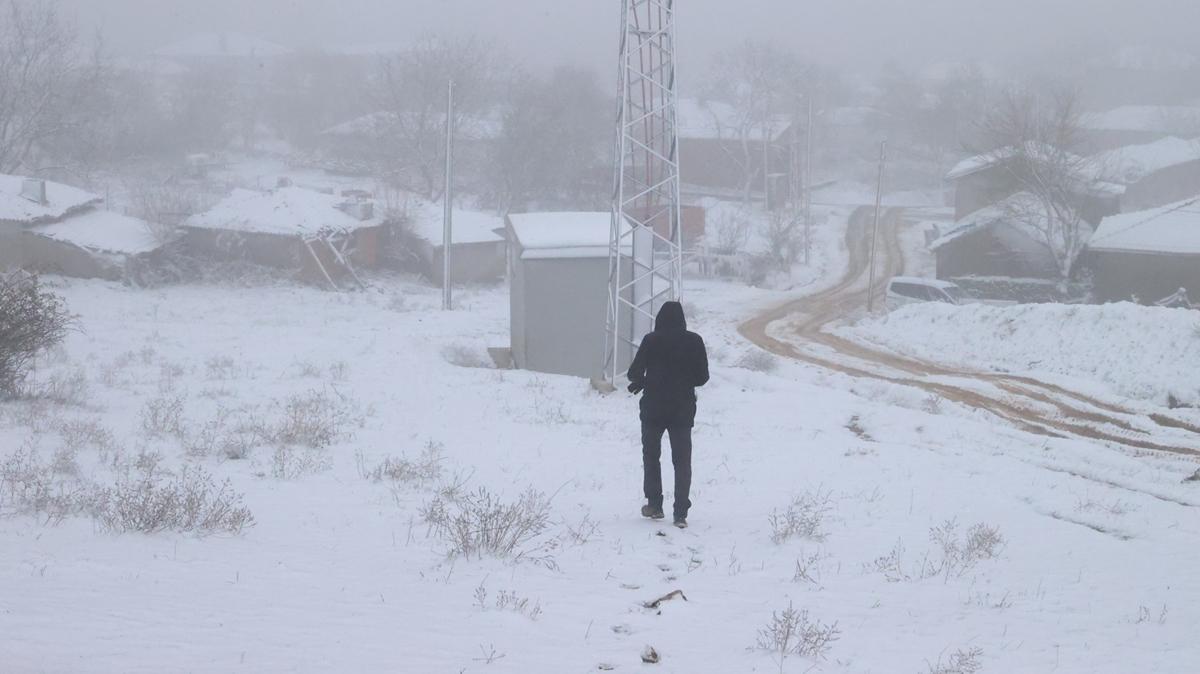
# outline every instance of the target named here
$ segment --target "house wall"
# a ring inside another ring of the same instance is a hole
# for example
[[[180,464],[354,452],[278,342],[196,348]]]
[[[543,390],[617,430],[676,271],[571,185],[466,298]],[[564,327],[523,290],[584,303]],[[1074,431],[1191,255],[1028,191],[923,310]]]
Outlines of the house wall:
[[[1132,212],[1162,206],[1186,199],[1200,194],[1200,159],[1154,172],[1135,184],[1128,186],[1121,200],[1121,212]]]
[[[941,279],[970,276],[990,276],[1020,278],[1055,278],[1059,276],[1053,257],[1045,247],[1018,230],[1006,225],[993,225],[964,235],[936,249],[936,276]]]
[[[98,278],[115,281],[124,279],[128,257],[120,255],[105,255],[92,252],[73,244],[22,231],[0,231],[0,268],[20,268],[41,273],[62,275],[77,278]]]
[[[1129,301],[1135,294],[1142,303],[1149,304],[1169,296],[1184,287],[1193,303],[1200,299],[1200,256],[1100,251],[1090,251],[1088,262],[1094,273],[1094,292],[1097,299],[1102,302]]]
[[[986,169],[981,170],[958,179],[955,183],[955,219],[959,220],[983,208],[1014,194],[1018,189],[1015,178],[1010,175],[1003,164]]]
[[[225,260],[241,260],[273,268],[299,270],[305,280],[320,284],[328,283],[299,236],[196,228],[185,228],[182,243],[185,249],[193,253]],[[380,254],[381,227],[370,227],[354,231],[349,260],[357,267],[370,268],[378,266]],[[325,267],[335,279],[339,277],[339,266],[334,255],[326,246],[314,245],[313,249]]]
[[[499,281],[504,277],[506,260],[505,256],[506,246],[504,242],[454,243],[451,254],[451,279],[453,284],[487,283]],[[422,272],[436,284],[441,285],[443,281],[443,246],[430,247],[423,254],[425,268]]]

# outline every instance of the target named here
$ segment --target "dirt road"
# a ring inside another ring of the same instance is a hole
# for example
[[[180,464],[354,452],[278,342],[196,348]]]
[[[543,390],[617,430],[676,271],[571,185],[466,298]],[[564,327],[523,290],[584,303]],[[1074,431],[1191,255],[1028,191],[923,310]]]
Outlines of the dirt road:
[[[1027,377],[956,369],[866,346],[832,335],[824,329],[862,309],[866,303],[872,208],[860,208],[852,214],[845,239],[850,258],[846,273],[836,285],[824,291],[786,303],[739,326],[741,335],[772,353],[852,375],[920,388],[934,396],[989,412],[1026,431],[1054,437],[1080,437],[1135,449],[1200,456],[1200,428],[1161,410],[1120,405]],[[882,292],[890,277],[903,273],[905,262],[899,234],[904,222],[904,209],[887,209],[881,216],[877,255],[875,309],[883,306]]]

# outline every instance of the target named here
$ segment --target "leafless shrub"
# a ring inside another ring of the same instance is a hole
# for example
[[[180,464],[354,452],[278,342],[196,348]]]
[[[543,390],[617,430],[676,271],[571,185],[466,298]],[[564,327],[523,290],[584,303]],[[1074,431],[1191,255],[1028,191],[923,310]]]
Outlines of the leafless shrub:
[[[910,580],[911,576],[904,568],[903,560],[905,549],[902,541],[898,541],[887,555],[876,558],[871,564],[867,565],[867,569],[882,574],[888,582],[898,582]]]
[[[1100,502],[1088,497],[1076,499],[1076,512],[1101,512],[1116,517],[1124,516],[1130,512],[1137,510],[1137,506],[1117,499],[1109,502]]]
[[[219,381],[223,381],[231,379],[235,376],[236,368],[236,364],[233,358],[229,356],[213,356],[208,359],[205,364],[206,375],[209,380]]]
[[[35,357],[42,351],[57,345],[64,339],[73,319],[67,311],[61,297],[44,289],[36,275],[18,271],[0,275],[0,397],[12,397],[20,394],[20,387],[33,365]]]
[[[820,585],[821,571],[820,566],[822,558],[821,553],[802,553],[796,560],[795,565],[795,569],[792,581],[796,583],[806,583],[812,585]]]
[[[755,649],[772,653],[779,663],[781,673],[787,658],[792,655],[824,659],[834,643],[840,638],[841,633],[837,623],[825,624],[810,617],[806,609],[797,610],[790,604],[783,612],[774,612],[768,624],[759,630]]]
[[[166,394],[176,390],[179,379],[186,373],[185,368],[180,364],[163,361],[159,365],[159,373],[158,388],[161,393]]]
[[[930,530],[930,540],[940,548],[941,558],[936,563],[926,562],[924,576],[944,575],[946,579],[963,576],[981,561],[994,558],[1004,546],[1004,540],[996,527],[980,523],[973,525],[967,530],[965,539],[959,539],[956,520],[951,519]]]
[[[179,225],[190,216],[207,209],[215,203],[215,196],[185,183],[170,183],[161,181],[146,180],[130,182],[126,187],[132,215],[150,223],[150,233],[159,244],[168,244],[176,238]]]
[[[845,425],[845,428],[862,440],[873,441],[873,438],[863,425],[861,418],[857,415],[853,415]]]
[[[293,366],[296,372],[296,376],[303,378],[321,378],[323,374],[323,369],[316,364],[309,361],[296,361]]]
[[[1153,622],[1159,625],[1165,625],[1168,612],[1167,606],[1163,604],[1157,616],[1153,616],[1151,609],[1144,605],[1140,605],[1137,616],[1134,620],[1134,624],[1143,624]]]
[[[180,435],[184,427],[183,421],[184,401],[183,396],[176,396],[164,395],[147,402],[141,412],[141,420],[143,431],[150,436],[172,435],[176,436]]]
[[[28,383],[22,395],[29,398],[35,398],[52,402],[61,405],[81,406],[88,401],[90,388],[85,371],[80,366],[64,371],[54,372],[45,381],[41,381]]]
[[[830,492],[818,490],[795,496],[784,511],[773,510],[767,519],[771,529],[771,540],[778,545],[793,538],[800,538],[817,541],[824,540],[827,535],[822,528],[826,516],[832,509]]]
[[[66,484],[56,477],[53,464],[43,463],[38,458],[34,442],[28,442],[0,464],[0,503],[6,503],[11,512],[44,516],[48,523],[56,523],[68,516],[81,512],[88,506],[89,500],[87,489],[77,484]]]
[[[253,515],[243,504],[241,495],[233,491],[228,481],[217,484],[209,473],[197,468],[185,468],[178,476],[169,481],[153,475],[145,475],[137,479],[120,481],[112,487],[102,490],[97,496],[94,507],[94,516],[100,525],[108,531],[153,533],[164,531],[190,532],[204,534],[224,532],[237,534],[254,523]]]
[[[289,445],[279,445],[274,450],[271,461],[271,475],[278,479],[291,480],[307,475],[327,470],[331,465],[329,458],[325,453],[320,450],[309,448],[299,448]]]
[[[405,457],[387,457],[384,461],[372,468],[367,468],[362,452],[356,453],[356,461],[360,477],[377,482],[386,480],[395,483],[419,484],[437,480],[443,475],[444,449],[440,443],[429,441],[418,459],[409,459]]]
[[[51,466],[51,470],[56,474],[72,476],[78,476],[80,469],[77,458],[77,450],[64,446],[56,450],[52,459]]]
[[[485,488],[481,487],[475,491],[464,494],[456,500],[448,501],[439,496],[422,507],[422,517],[432,531],[449,543],[449,555],[481,558],[486,555],[517,560],[528,559],[550,566],[555,565],[552,557],[553,541],[539,540],[549,525],[550,512],[549,501],[542,493],[528,488],[515,502],[507,503]]]
[[[982,669],[982,665],[979,661],[983,654],[983,650],[977,646],[966,650],[957,650],[947,658],[939,657],[936,663],[927,663],[928,669],[928,674],[974,674]]]
[[[599,531],[599,523],[591,519],[590,513],[586,513],[577,523],[573,524],[565,522],[565,540],[576,546],[586,545]]]
[[[470,368],[491,369],[495,367],[488,354],[463,344],[453,344],[444,348],[442,352],[443,357],[448,363],[461,367]]]
[[[99,451],[102,455],[113,449],[117,443],[111,431],[95,420],[70,420],[68,421],[61,421],[56,425],[56,429],[66,448],[73,450],[92,449]]]
[[[761,373],[770,373],[775,371],[778,367],[778,359],[772,354],[764,350],[758,349],[754,349],[743,354],[732,366],[735,367]]]
[[[532,620],[536,620],[542,613],[540,602],[526,597],[521,597],[513,591],[502,590],[497,594],[494,605],[497,610],[514,612],[527,617]],[[488,591],[482,581],[474,592],[475,604],[482,610],[488,610]]]
[[[344,382],[348,378],[349,370],[349,364],[343,360],[339,360],[330,365],[328,369],[329,375],[332,380],[336,382]]]
[[[347,433],[347,428],[353,421],[352,406],[349,400],[339,394],[314,390],[288,398],[284,403],[282,417],[270,433],[271,440],[276,443],[300,445],[312,448],[326,447],[343,438]]]

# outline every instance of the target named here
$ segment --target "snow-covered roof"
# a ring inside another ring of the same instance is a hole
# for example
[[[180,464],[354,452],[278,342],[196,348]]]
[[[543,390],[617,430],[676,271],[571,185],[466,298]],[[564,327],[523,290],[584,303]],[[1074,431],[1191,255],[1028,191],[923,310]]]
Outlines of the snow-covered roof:
[[[340,209],[348,200],[343,197],[293,186],[266,192],[238,189],[208,211],[193,216],[186,221],[185,226],[194,228],[227,230],[282,235],[313,235],[324,228],[348,230],[377,226],[381,223],[378,213],[371,219],[361,220]]]
[[[338,124],[323,131],[323,136],[340,137],[365,136],[369,138],[376,138],[386,135],[402,125],[403,119],[399,114],[391,111],[376,111]],[[470,140],[495,140],[503,134],[504,124],[504,111],[498,108],[479,115],[469,116],[463,119],[458,132],[460,137]],[[434,122],[439,128],[444,124],[444,113],[436,115]]]
[[[521,259],[568,258],[584,258],[607,257],[609,252],[612,216],[609,212],[542,212],[538,213],[510,214],[508,220],[522,251]]]
[[[1082,117],[1081,124],[1084,128],[1099,131],[1135,131],[1165,133],[1179,133],[1200,128],[1200,108],[1181,106],[1152,106],[1131,105],[1119,107],[1102,113],[1090,113]]]
[[[732,105],[721,101],[680,98],[677,102],[677,133],[680,138],[697,140],[740,139],[739,131],[743,126],[743,115]],[[772,139],[776,138],[790,127],[791,122],[788,117],[781,115],[773,115],[768,128]],[[763,124],[756,120],[747,125],[747,139],[751,141],[761,141],[765,136]]]
[[[1064,161],[1073,164],[1079,177],[1087,180],[1077,187],[1078,192],[1096,195],[1117,196],[1124,193],[1125,189],[1123,185],[1106,181],[1105,166],[1093,158],[1084,158],[1068,152],[1062,151],[1048,145],[1032,141],[1027,143],[1025,153],[1033,160],[1043,160],[1049,163]],[[1019,152],[1016,146],[1000,148],[962,160],[946,174],[946,180],[955,181],[1004,162],[1018,156]]]
[[[20,176],[0,174],[0,221],[14,222],[19,224],[32,225],[60,219],[74,211],[100,203],[101,197],[83,190],[56,182],[46,181],[46,204],[38,203],[22,195],[22,186],[27,178]]]
[[[155,51],[153,55],[180,58],[253,58],[286,56],[293,52],[287,47],[253,36],[232,32],[214,32],[210,33],[199,33],[162,47]]]
[[[91,210],[63,221],[36,227],[28,231],[35,234],[98,252],[136,255],[153,251],[161,247],[153,233],[150,224],[142,220],[105,210]]]
[[[1195,161],[1200,161],[1200,139],[1188,140],[1172,136],[1151,143],[1127,146],[1096,155],[1095,160],[1112,179],[1127,185],[1134,184],[1151,174],[1164,169]]]
[[[504,221],[501,216],[488,212],[456,209],[452,212],[452,242],[456,244],[485,243],[504,241],[504,237],[496,231],[504,229]],[[413,233],[434,246],[443,246],[444,227],[443,222],[444,214],[442,204],[427,203],[411,210],[411,224]]]
[[[1001,163],[1018,155],[1018,146],[1008,146],[979,154],[962,160],[951,169],[946,175],[947,180],[957,180]],[[1057,155],[1059,151],[1052,147],[1031,141],[1025,144],[1027,154],[1032,157],[1044,156],[1049,157]]]
[[[1101,222],[1088,246],[1094,250],[1200,255],[1200,196],[1158,208],[1110,216]]]
[[[948,230],[928,245],[929,249],[935,250],[970,233],[998,224],[1007,225],[1038,241],[1042,241],[1042,234],[1038,232],[1039,227],[1046,230],[1044,212],[1037,198],[1029,192],[1019,192],[1000,201],[982,208],[961,218]],[[1040,218],[1042,223],[1030,223],[1022,218],[1011,217],[1014,212]],[[1080,223],[1081,227],[1087,230],[1084,234],[1085,240],[1091,233],[1091,226],[1086,223]]]

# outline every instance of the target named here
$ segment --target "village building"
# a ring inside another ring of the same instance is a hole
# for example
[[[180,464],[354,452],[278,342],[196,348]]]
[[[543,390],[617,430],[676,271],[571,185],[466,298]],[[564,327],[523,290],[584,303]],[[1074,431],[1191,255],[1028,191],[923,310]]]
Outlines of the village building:
[[[98,195],[61,183],[9,175],[0,175],[0,268],[15,268],[82,278],[99,278],[117,281],[139,282],[143,273],[152,265],[163,246],[164,233],[150,223],[101,208],[103,201]]]
[[[1200,136],[1200,108],[1181,106],[1126,105],[1105,112],[1085,114],[1081,120],[1083,143],[1087,152],[1096,153],[1127,146],[1151,143],[1171,136],[1190,137]]]
[[[609,297],[611,213],[606,212],[509,214],[505,228],[509,239],[511,356],[516,368],[589,378],[600,377],[604,368]],[[631,355],[624,346],[618,354],[618,362],[628,363]]]
[[[183,244],[190,253],[222,260],[240,260],[271,267],[294,270],[306,281],[336,289],[357,282],[356,269],[378,267],[384,235],[383,217],[376,211],[374,202],[357,193],[338,195],[292,186],[266,191],[238,189],[207,211],[185,220]]]
[[[751,118],[731,104],[719,101],[683,98],[678,101],[677,118],[677,132],[679,144],[681,190],[689,197],[749,198],[764,199],[764,191],[772,203],[782,203],[788,196],[790,177],[788,172],[792,122],[789,116],[773,115],[766,121]]]
[[[1121,199],[1121,212],[1139,211],[1176,202],[1200,192],[1200,139],[1187,139],[1171,136],[1150,143],[1129,146],[1106,152],[1094,157],[1099,169],[1109,181],[1125,186]]]
[[[1086,260],[1094,275],[1094,294],[1101,302],[1134,301],[1149,304],[1171,297],[1182,288],[1193,301],[1200,299],[1200,196],[1152,209],[1114,215],[1103,219],[1090,241]]]
[[[450,277],[453,284],[487,283],[503,280],[506,268],[506,254],[505,221],[503,217],[492,213],[454,208],[452,215],[452,239],[450,261]],[[410,213],[407,226],[412,235],[411,240],[420,273],[438,285],[443,284],[444,228],[444,208],[437,204],[426,204]]]

